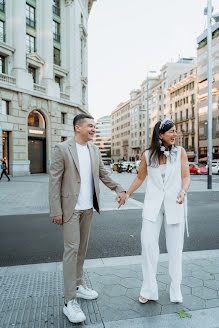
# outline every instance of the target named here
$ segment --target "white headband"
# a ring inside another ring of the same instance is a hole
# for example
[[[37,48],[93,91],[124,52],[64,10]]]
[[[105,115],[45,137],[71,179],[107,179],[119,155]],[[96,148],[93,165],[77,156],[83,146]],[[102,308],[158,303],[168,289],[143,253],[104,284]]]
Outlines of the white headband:
[[[171,119],[169,118],[165,118],[165,119],[161,121],[159,128],[160,131],[166,124],[173,123]]]

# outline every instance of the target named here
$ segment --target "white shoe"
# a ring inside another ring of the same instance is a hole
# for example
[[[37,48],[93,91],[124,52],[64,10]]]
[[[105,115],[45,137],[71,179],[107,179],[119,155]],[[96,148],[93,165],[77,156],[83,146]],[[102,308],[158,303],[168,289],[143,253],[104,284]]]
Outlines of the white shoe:
[[[91,289],[86,286],[81,285],[77,287],[77,297],[80,298],[88,300],[93,300],[98,298],[98,293],[95,291]]]
[[[78,323],[82,322],[86,320],[86,316],[85,315],[81,309],[79,304],[78,303],[76,299],[73,299],[66,304],[68,305],[64,305],[63,309],[63,313],[67,316],[68,320],[73,323]]]
[[[143,304],[147,303],[149,300],[141,296],[139,298],[139,302]]]

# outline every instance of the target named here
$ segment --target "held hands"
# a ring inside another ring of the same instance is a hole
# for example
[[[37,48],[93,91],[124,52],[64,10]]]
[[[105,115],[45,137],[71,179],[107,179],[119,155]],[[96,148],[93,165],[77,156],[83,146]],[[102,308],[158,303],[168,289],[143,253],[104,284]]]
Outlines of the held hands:
[[[56,224],[62,225],[62,215],[58,215],[60,216],[56,216],[52,217],[52,222]]]
[[[179,204],[183,204],[183,203],[185,199],[185,192],[184,191],[180,191],[177,196],[176,202]]]
[[[118,208],[122,207],[120,206],[123,205],[124,205],[128,199],[129,197],[129,195],[128,194],[124,192],[121,192],[117,194],[115,201],[119,202],[118,203]]]

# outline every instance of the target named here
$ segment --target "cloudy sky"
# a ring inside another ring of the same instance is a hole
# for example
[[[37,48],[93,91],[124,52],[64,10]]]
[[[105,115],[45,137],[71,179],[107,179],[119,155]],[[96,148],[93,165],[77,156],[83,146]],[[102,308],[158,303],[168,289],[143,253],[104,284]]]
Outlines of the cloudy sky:
[[[159,70],[163,64],[167,62],[176,61],[179,57],[187,57],[196,56],[196,39],[203,31],[207,27],[206,18],[203,13],[208,1],[206,0],[97,0],[93,6],[89,20],[88,35],[89,48],[88,59],[89,71],[88,75],[89,81],[89,110],[95,118],[110,114],[120,102],[126,101],[129,97],[129,92],[133,89],[138,88],[140,84],[145,78],[148,70]],[[219,0],[212,0],[214,8],[214,13],[219,12]]]

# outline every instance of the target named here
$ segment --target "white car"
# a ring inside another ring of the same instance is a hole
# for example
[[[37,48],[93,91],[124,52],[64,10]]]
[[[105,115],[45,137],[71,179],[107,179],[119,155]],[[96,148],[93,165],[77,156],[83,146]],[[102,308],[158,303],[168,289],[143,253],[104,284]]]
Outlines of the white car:
[[[212,162],[212,173],[215,174],[219,174],[219,162]]]

